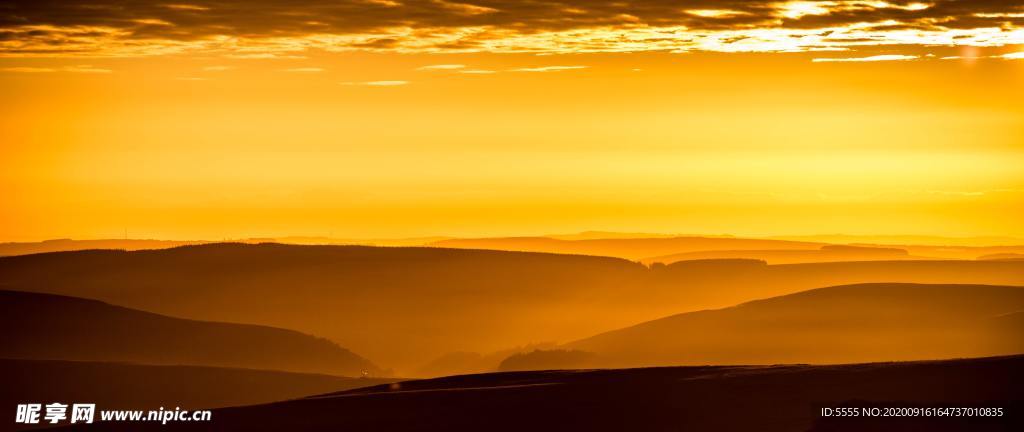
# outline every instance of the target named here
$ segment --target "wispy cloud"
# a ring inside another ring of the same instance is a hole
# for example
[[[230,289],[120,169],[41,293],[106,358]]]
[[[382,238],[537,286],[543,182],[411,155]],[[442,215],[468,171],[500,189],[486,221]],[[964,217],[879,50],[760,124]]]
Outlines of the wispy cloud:
[[[497,72],[495,71],[490,70],[474,69],[470,69],[466,70],[462,70],[458,72],[460,73],[467,74],[494,74]]]
[[[586,66],[544,66],[542,67],[520,68],[510,70],[513,72],[553,72],[570,70],[583,69],[588,67]]]
[[[1012,53],[1008,53],[999,55],[983,56],[976,55],[958,56],[950,56],[942,57],[941,60],[955,60],[974,61],[982,59],[992,59],[1015,60],[1024,59],[1024,52],[1016,52]]]
[[[30,67],[8,67],[0,69],[0,71],[6,72],[21,73],[49,73],[56,72],[57,69],[48,68]]]
[[[973,16],[983,18],[1024,18],[1024,12],[1012,12],[1008,13],[974,13]]]
[[[203,6],[188,4],[164,4],[163,7],[174,10],[185,11],[207,11],[211,8]]]
[[[460,64],[439,64],[437,65],[433,65],[423,66],[416,69],[421,70],[427,71],[432,70],[453,70],[462,69],[467,66]]]
[[[0,69],[0,71],[20,73],[48,73],[61,72],[78,73],[101,74],[113,73],[110,69],[97,68],[90,65],[80,65],[76,66],[68,66],[60,68],[21,67],[10,67]]]
[[[261,53],[251,53],[229,54],[225,55],[225,57],[235,59],[254,59],[258,60],[265,59],[284,59],[288,60],[301,59],[306,59],[306,57],[301,55],[290,54],[271,52],[263,52]]]
[[[488,14],[498,12],[498,9],[454,1],[440,0],[433,0],[430,2],[458,15],[472,16],[475,15]]]
[[[217,72],[231,70],[235,68],[232,66],[208,66],[201,69],[204,71],[213,72]]]
[[[315,67],[304,67],[302,68],[296,68],[284,69],[285,72],[300,73],[317,73],[324,72],[326,69]]]
[[[349,82],[343,82],[340,84],[345,85],[370,86],[381,87],[402,86],[410,83],[409,81],[401,80],[380,80],[378,81]]]
[[[872,62],[895,61],[901,61],[914,60],[921,57],[914,55],[875,55],[877,56],[842,58],[816,58],[811,61],[816,62]]]
[[[145,18],[141,19],[135,19],[131,21],[135,23],[143,25],[154,26],[163,26],[172,27],[175,25],[172,23],[161,19],[151,18]]]
[[[80,65],[76,66],[71,66],[61,69],[68,72],[79,73],[104,74],[113,73],[113,70],[95,67],[91,65]]]

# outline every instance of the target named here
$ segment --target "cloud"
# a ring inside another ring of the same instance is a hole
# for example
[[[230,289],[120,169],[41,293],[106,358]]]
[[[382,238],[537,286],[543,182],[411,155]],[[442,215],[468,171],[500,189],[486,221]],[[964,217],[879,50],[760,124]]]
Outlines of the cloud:
[[[1017,12],[1015,13],[976,13],[972,15],[983,18],[1024,18],[1024,12]]]
[[[811,61],[816,62],[870,62],[893,61],[901,61],[914,60],[920,58],[919,56],[911,55],[875,55],[877,56],[848,58],[816,58]]]
[[[748,14],[747,12],[724,9],[690,9],[685,12],[699,17],[710,18],[725,18]]]
[[[166,4],[162,6],[173,10],[186,11],[207,11],[211,9],[209,7],[187,4]]]
[[[165,26],[175,26],[171,23],[160,19],[152,18],[145,18],[143,19],[137,19],[131,20],[138,24],[144,25]]]
[[[216,72],[225,71],[234,69],[234,67],[232,66],[209,66],[202,68],[203,71]]]
[[[516,69],[512,69],[511,72],[553,72],[569,70],[573,70],[587,68],[587,66],[546,66],[542,67],[522,68]]]
[[[466,15],[470,16],[477,15],[494,13],[500,10],[490,7],[477,5],[466,2],[457,2],[442,0],[431,0],[432,3],[452,12],[458,15]]]
[[[378,81],[351,82],[342,82],[341,85],[354,85],[369,86],[382,87],[401,86],[406,85],[410,83],[409,81],[399,80],[382,80]]]
[[[490,70],[472,69],[468,69],[470,70],[463,70],[459,71],[459,73],[468,74],[494,74],[498,72]]]
[[[287,60],[306,59],[306,56],[282,53],[268,52],[248,52],[246,53],[230,53],[225,55],[225,57],[233,59],[280,59]]]
[[[6,72],[23,73],[47,73],[56,72],[56,69],[49,68],[27,67],[10,67],[6,68],[0,68],[0,71]]]
[[[109,69],[97,68],[90,65],[80,65],[76,66],[71,66],[61,69],[68,72],[78,73],[103,74],[112,73],[113,71]]]
[[[423,66],[416,69],[418,70],[451,70],[462,69],[467,66],[460,64],[439,64],[437,65],[433,65]]]
[[[971,62],[982,59],[994,59],[1013,60],[1024,59],[1024,52],[1015,52],[998,55],[984,56],[976,55],[954,56],[948,56],[940,58],[942,60],[963,60]]]
[[[76,66],[67,66],[59,69],[51,68],[27,67],[12,67],[0,69],[0,71],[20,73],[45,73],[62,72],[79,73],[102,74],[112,73],[112,70],[108,69],[97,68],[90,65],[80,65]]]
[[[628,0],[600,2],[585,0],[322,0],[299,2],[288,0],[191,0],[177,4],[156,0],[91,0],[87,3],[64,0],[6,0],[0,8],[0,56],[138,56],[195,53],[262,58],[299,55],[308,50],[342,51],[349,50],[408,52],[511,52],[550,53],[664,51],[781,52],[849,49],[867,45],[972,46],[1003,46],[1024,43],[1024,3],[1004,0]]]
[[[283,71],[287,72],[298,73],[317,73],[324,72],[325,69],[317,67],[304,67],[300,68],[296,68],[284,69]]]

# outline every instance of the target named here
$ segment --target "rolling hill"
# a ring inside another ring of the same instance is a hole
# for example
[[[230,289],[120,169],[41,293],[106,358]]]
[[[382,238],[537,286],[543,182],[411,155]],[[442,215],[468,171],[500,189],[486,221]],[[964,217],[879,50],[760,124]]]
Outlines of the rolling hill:
[[[885,283],[829,287],[745,303],[731,308],[684,313],[602,334],[568,344],[564,348],[596,353],[598,360],[587,363],[601,367],[626,367],[695,364],[847,363],[852,362],[974,357],[1024,353],[1024,328],[1017,317],[1024,308],[1024,287],[979,285],[934,285]]]
[[[906,250],[895,248],[869,247],[827,245],[815,250],[723,250],[687,252],[643,259],[641,262],[649,265],[654,263],[671,264],[679,261],[717,259],[754,259],[764,261],[769,264],[781,264],[831,262],[882,261],[916,259],[928,259],[928,258],[909,255]]]
[[[36,242],[12,242],[0,243],[0,256],[10,256],[53,252],[103,249],[126,250],[162,249],[181,246],[208,243],[199,241],[179,241],[136,239],[110,239],[88,240],[55,239]]]
[[[677,262],[669,265],[652,267],[654,289],[650,290],[651,301],[685,305],[672,313],[727,307],[751,300],[779,296],[822,287],[878,282],[933,284],[982,284],[1024,286],[1024,263],[1007,261],[915,260],[806,263],[770,265],[758,260],[697,260]],[[685,303],[680,300],[685,295]]]
[[[218,244],[149,251],[79,251],[0,258],[0,285],[6,289],[54,293],[96,299],[128,307],[193,319],[264,324],[325,336],[389,367],[413,369],[430,359],[455,351],[494,352],[525,344],[551,330],[545,338],[560,340],[594,333],[593,316],[613,310],[601,299],[610,292],[631,290],[649,271],[642,265],[612,258],[490,251],[390,247]],[[637,319],[613,313],[607,318],[624,325]]]
[[[614,370],[493,373],[404,382],[263,405],[214,410],[211,423],[129,423],[99,424],[73,430],[156,431],[287,431],[301,432],[344,430],[486,431],[668,431],[673,430],[770,432],[860,430],[883,431],[998,431],[1021,430],[1024,399],[1019,390],[1024,383],[1024,356],[979,359],[835,366],[806,366],[679,367]],[[1006,415],[1000,417],[822,418],[821,409],[844,407],[1002,407]]]
[[[993,254],[981,256],[976,259],[983,260],[1024,260],[1024,253],[1003,253],[999,254]]]
[[[261,324],[324,336],[407,376],[431,360],[456,351],[495,352],[533,343],[569,341],[681,312],[730,306],[746,301],[826,286],[870,282],[946,283],[1024,285],[1024,261],[890,261],[772,265],[750,260],[689,261],[651,268],[617,258],[515,252],[428,248],[391,248],[348,246],[308,246],[269,244],[212,244],[151,251],[77,251],[0,258],[0,287],[13,290],[53,293],[100,300],[119,305],[188,319]]]
[[[212,241],[200,240],[186,241],[143,239],[101,239],[87,240],[65,239],[53,239],[34,242],[8,242],[0,243],[0,256],[11,256],[55,252],[90,250],[123,250],[130,251],[141,250],[164,249],[182,246],[216,243]],[[306,245],[354,245],[377,246],[420,246],[433,242],[449,239],[448,237],[398,238],[390,239],[347,239],[324,237],[289,236],[270,238],[248,238],[232,240],[232,242],[252,244],[265,243],[276,243]]]
[[[973,260],[986,255],[1006,253],[1024,253],[1024,244],[1002,244],[1013,239],[1002,239],[997,246],[971,246],[998,239],[948,239],[953,244],[933,243],[941,238],[920,238],[912,236],[887,238],[899,242],[882,244],[866,242],[874,237],[843,237],[815,236],[779,239],[763,239],[726,236],[657,236],[638,234],[636,238],[614,233],[582,233],[578,235],[563,236],[448,239],[433,242],[428,245],[440,247],[538,252],[618,257],[626,259],[668,263],[686,259],[761,259],[773,263],[783,263],[896,259],[954,259]],[[857,254],[855,249],[875,249],[875,251],[862,250]],[[905,254],[891,250],[900,248]],[[913,243],[918,239],[923,243]],[[967,240],[977,240],[973,244]]]
[[[249,368],[359,376],[364,372],[379,376],[380,370],[367,360],[327,340],[284,329],[261,326],[185,320],[111,305],[98,301],[55,295],[0,290],[0,324],[5,330],[5,341],[0,346],[0,358],[124,362],[170,365],[198,365]]]
[[[543,237],[507,237],[503,238],[451,239],[432,242],[430,246],[447,248],[519,251],[616,257],[633,260],[638,260],[650,257],[689,252],[721,250],[731,250],[748,249],[811,250],[820,248],[824,243],[761,239],[749,239],[729,237],[665,237],[643,238],[598,238],[566,239]]]

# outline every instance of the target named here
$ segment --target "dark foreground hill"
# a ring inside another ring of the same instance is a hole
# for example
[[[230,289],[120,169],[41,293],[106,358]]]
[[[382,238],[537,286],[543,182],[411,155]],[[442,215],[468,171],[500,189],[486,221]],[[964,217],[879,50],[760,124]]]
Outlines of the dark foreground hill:
[[[747,303],[724,309],[685,313],[602,334],[569,344],[565,347],[597,354],[586,366],[621,367],[696,364],[830,363],[975,357],[1024,353],[1024,326],[1018,316],[1024,308],[1024,287],[978,285],[861,284],[823,288]],[[519,358],[520,370],[529,360]],[[534,368],[546,369],[542,363]],[[538,352],[539,359],[546,353]]]
[[[191,366],[164,366],[118,363],[0,359],[0,410],[14,414],[17,404],[32,403],[95,403],[98,409],[133,409],[144,410],[180,407],[184,409],[214,408],[265,403],[392,382],[395,379],[373,378],[349,378],[317,374],[307,374],[260,370]]]
[[[261,326],[186,320],[111,305],[97,301],[56,295],[0,290],[0,325],[6,333],[0,347],[0,358],[129,362],[150,364],[222,366],[359,376],[363,373],[380,374],[379,370],[370,362],[327,340],[284,329]]]
[[[522,372],[460,376],[365,388],[292,401],[213,411],[212,422],[167,424],[127,423],[95,425],[87,430],[178,431],[334,431],[338,430],[425,431],[800,431],[858,430],[997,431],[1021,430],[1024,368],[1024,356],[982,359],[831,366],[680,367],[613,370]],[[1003,409],[1003,417],[821,419],[822,408],[863,407],[983,407]]]
[[[890,261],[773,265],[751,260],[688,261],[652,268],[617,258],[497,251],[391,247],[213,244],[162,250],[65,252],[0,258],[0,287],[13,290],[53,293],[100,300],[127,307],[191,319],[262,324],[324,336],[387,367],[408,373],[439,357],[457,351],[492,353],[532,343],[569,341],[681,312],[731,306],[742,302],[826,286],[870,282],[953,283],[1024,285],[1024,261]]]

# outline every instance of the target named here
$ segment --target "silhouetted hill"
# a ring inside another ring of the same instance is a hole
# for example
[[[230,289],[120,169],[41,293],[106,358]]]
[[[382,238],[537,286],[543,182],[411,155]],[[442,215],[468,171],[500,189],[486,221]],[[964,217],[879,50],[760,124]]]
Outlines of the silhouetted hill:
[[[773,297],[822,287],[877,282],[936,284],[980,284],[1024,286],[1024,262],[1001,261],[915,260],[808,263],[769,265],[759,260],[697,260],[679,262],[665,266],[652,267],[656,287],[648,294],[652,302],[680,304],[685,292],[685,307],[678,310],[696,310],[726,307],[754,299]]]
[[[971,244],[983,244],[986,239],[959,239],[960,243],[947,245],[930,243],[925,240],[938,240],[934,238],[908,236],[888,238],[902,242],[887,244],[863,243],[850,243],[855,240],[863,242],[874,237],[837,237],[841,244],[829,244],[820,239],[832,238],[809,236],[807,241],[796,241],[801,238],[781,239],[757,239],[726,236],[654,236],[638,238],[627,238],[614,233],[607,233],[608,238],[601,238],[602,233],[586,234],[571,236],[521,237],[462,239],[450,239],[434,242],[429,245],[440,247],[539,252],[619,257],[632,260],[670,262],[685,259],[743,258],[764,259],[773,263],[804,262],[815,262],[811,252],[804,255],[797,251],[816,251],[822,261],[853,261],[865,259],[857,256],[828,258],[841,252],[844,248],[902,249],[911,256],[892,255],[887,259],[904,259],[929,257],[935,259],[967,259],[972,260],[984,255],[1003,253],[1024,253],[1024,245],[976,246]],[[745,251],[770,252],[779,253],[777,257],[756,255]],[[688,253],[696,255],[669,260],[664,257]],[[884,259],[876,255],[867,259]],[[912,242],[921,239],[922,245]]]
[[[976,259],[980,260],[1024,260],[1024,253],[1001,253],[999,254],[993,254],[981,256]]]
[[[727,259],[754,259],[764,261],[770,264],[870,261],[916,259],[927,259],[929,258],[909,255],[906,250],[895,248],[867,247],[827,245],[815,250],[729,250],[689,252],[649,258],[640,261],[646,264],[659,263],[668,264],[688,260]]]
[[[200,240],[186,241],[143,239],[105,239],[91,240],[54,239],[35,242],[12,242],[0,243],[0,256],[11,256],[53,252],[91,250],[124,250],[129,251],[173,248],[181,246],[217,243],[217,242]],[[434,242],[450,239],[450,237],[432,237],[380,239],[351,239],[324,237],[294,236],[287,237],[249,238],[230,240],[233,242],[250,244],[267,243],[276,243],[306,245],[355,245],[378,246],[421,246]]]
[[[0,327],[5,328],[5,340],[0,346],[0,358],[104,361],[237,367],[360,376],[363,371],[375,374],[381,373],[370,362],[327,340],[284,329],[261,326],[185,320],[114,306],[97,301],[54,295],[0,290]]]
[[[800,238],[751,239],[726,235],[716,236],[687,236],[639,233],[584,232],[576,234],[523,237],[463,239],[448,237],[386,238],[346,238],[295,236],[235,239],[228,242],[252,244],[273,243],[304,245],[350,245],[404,247],[425,246],[592,255],[617,257],[634,260],[669,262],[676,260],[653,260],[676,254],[695,253],[706,254],[681,259],[741,258],[765,259],[751,254],[710,255],[718,251],[780,251],[815,250],[819,247],[860,247],[880,249],[891,248],[904,249],[913,257],[930,257],[936,259],[979,259],[988,254],[1024,254],[1024,246],[1016,239],[984,238],[948,239],[948,244],[940,243],[941,238],[917,237],[913,236],[877,237],[891,243],[870,243],[876,237],[838,236],[808,236],[806,241],[795,241]],[[56,239],[37,242],[20,242],[0,243],[0,256],[9,256],[51,252],[101,249],[120,250],[164,249],[178,246],[217,243],[205,240],[183,241],[143,239],[113,239],[91,240]],[[806,259],[794,260],[767,259],[771,263],[798,262],[813,262]],[[991,240],[996,246],[975,246]],[[644,251],[655,251],[649,255]],[[826,242],[841,243],[830,245]]]
[[[1020,245],[1012,246],[987,246],[983,247],[975,246],[940,246],[918,245],[900,245],[898,246],[891,246],[907,250],[908,253],[915,256],[922,256],[933,257],[937,259],[965,259],[969,260],[978,259],[988,255],[999,254],[1011,254],[1015,253],[1019,254],[1024,253],[1024,246]],[[874,247],[880,247],[877,245],[867,244],[857,246]]]
[[[558,344],[552,343],[539,343],[484,354],[460,351],[445,354],[431,360],[415,369],[414,376],[419,377],[433,377],[475,373],[496,372],[503,361],[512,355],[553,348]]]
[[[675,234],[653,233],[620,232],[604,231],[583,231],[583,232],[564,234],[554,234],[541,236],[548,238],[564,240],[583,240],[606,239],[628,239],[651,238],[663,238],[686,237],[690,236]],[[706,237],[733,237],[726,235],[724,236],[703,236]]]
[[[386,248],[351,246],[305,246],[270,244],[215,244],[148,251],[79,251],[0,258],[0,286],[10,289],[55,293],[97,299],[124,306],[192,319],[263,324],[324,336],[403,374],[412,373],[427,361],[454,351],[494,352],[536,341],[570,341],[680,312],[729,306],[752,299],[771,297],[824,286],[870,282],[957,283],[1024,285],[1024,262],[990,261],[891,261],[779,265],[747,260],[690,261],[651,268],[617,258],[513,252],[430,248]]]
[[[162,249],[188,245],[208,243],[200,241],[181,241],[134,239],[111,239],[89,240],[55,239],[36,242],[16,242],[0,243],[0,256],[9,256],[51,252],[89,250],[97,249],[126,250]]]
[[[454,375],[468,373],[479,373],[497,370],[497,365],[509,355],[507,354],[501,356],[489,355],[485,355],[475,352],[458,351],[447,353],[432,359],[414,369],[413,375],[417,377],[432,377]]]
[[[508,237],[503,238],[451,239],[430,243],[431,246],[449,248],[503,250],[618,257],[633,260],[638,260],[649,257],[688,252],[719,250],[758,249],[818,249],[824,243],[800,242],[780,240],[748,239],[728,237],[681,237],[659,238],[620,238],[598,239],[586,238],[578,240],[572,240],[543,237]]]
[[[84,430],[180,431],[334,431],[338,430],[487,431],[748,431],[775,432],[836,430],[857,420],[858,430],[885,431],[1005,431],[1021,429],[1024,376],[1024,356],[981,359],[835,366],[689,367],[580,371],[515,372],[450,377],[366,388],[272,404],[215,410],[211,422],[166,425],[139,423],[100,424]],[[820,420],[821,408],[845,406],[1002,407],[1006,414],[1002,417],[976,418],[951,417],[899,419],[889,418]]]
[[[597,359],[593,353],[577,350],[570,350],[555,349],[551,350],[535,350],[530,352],[513,354],[502,361],[497,370],[504,371],[549,370],[583,368],[587,368]]]
[[[773,236],[772,238],[785,240],[834,243],[851,244],[913,245],[945,247],[954,246],[983,247],[1013,246],[1020,247],[1024,244],[1024,239],[1011,237],[995,236],[953,237],[918,235],[860,235],[827,234],[823,235],[783,236]]]
[[[384,365],[412,370],[426,360],[453,351],[493,352],[537,340],[567,340],[606,329],[592,319],[609,311],[609,325],[635,323],[636,316],[619,316],[603,298],[613,291],[629,292],[648,272],[643,265],[613,258],[428,248],[403,248],[352,246],[307,246],[272,244],[217,244],[148,251],[81,251],[0,258],[0,286],[25,291],[40,291],[98,299],[125,306],[192,319],[255,323],[323,335]]]
[[[1016,327],[992,322],[1007,315],[1024,310],[1024,286],[890,284],[849,285],[817,289],[779,297],[749,302],[731,308],[685,313],[602,334],[569,344],[564,347],[597,353],[599,359],[587,364],[608,367],[696,364],[781,363],[829,363],[970,357],[1024,353],[1024,334]]]
[[[393,382],[397,379],[373,378],[349,378],[326,375],[259,370],[194,366],[176,366],[94,362],[0,359],[0,409],[10,413],[15,412],[17,404],[58,402],[67,403],[95,403],[98,409],[135,409],[144,410],[180,407],[187,410],[258,404]]]

